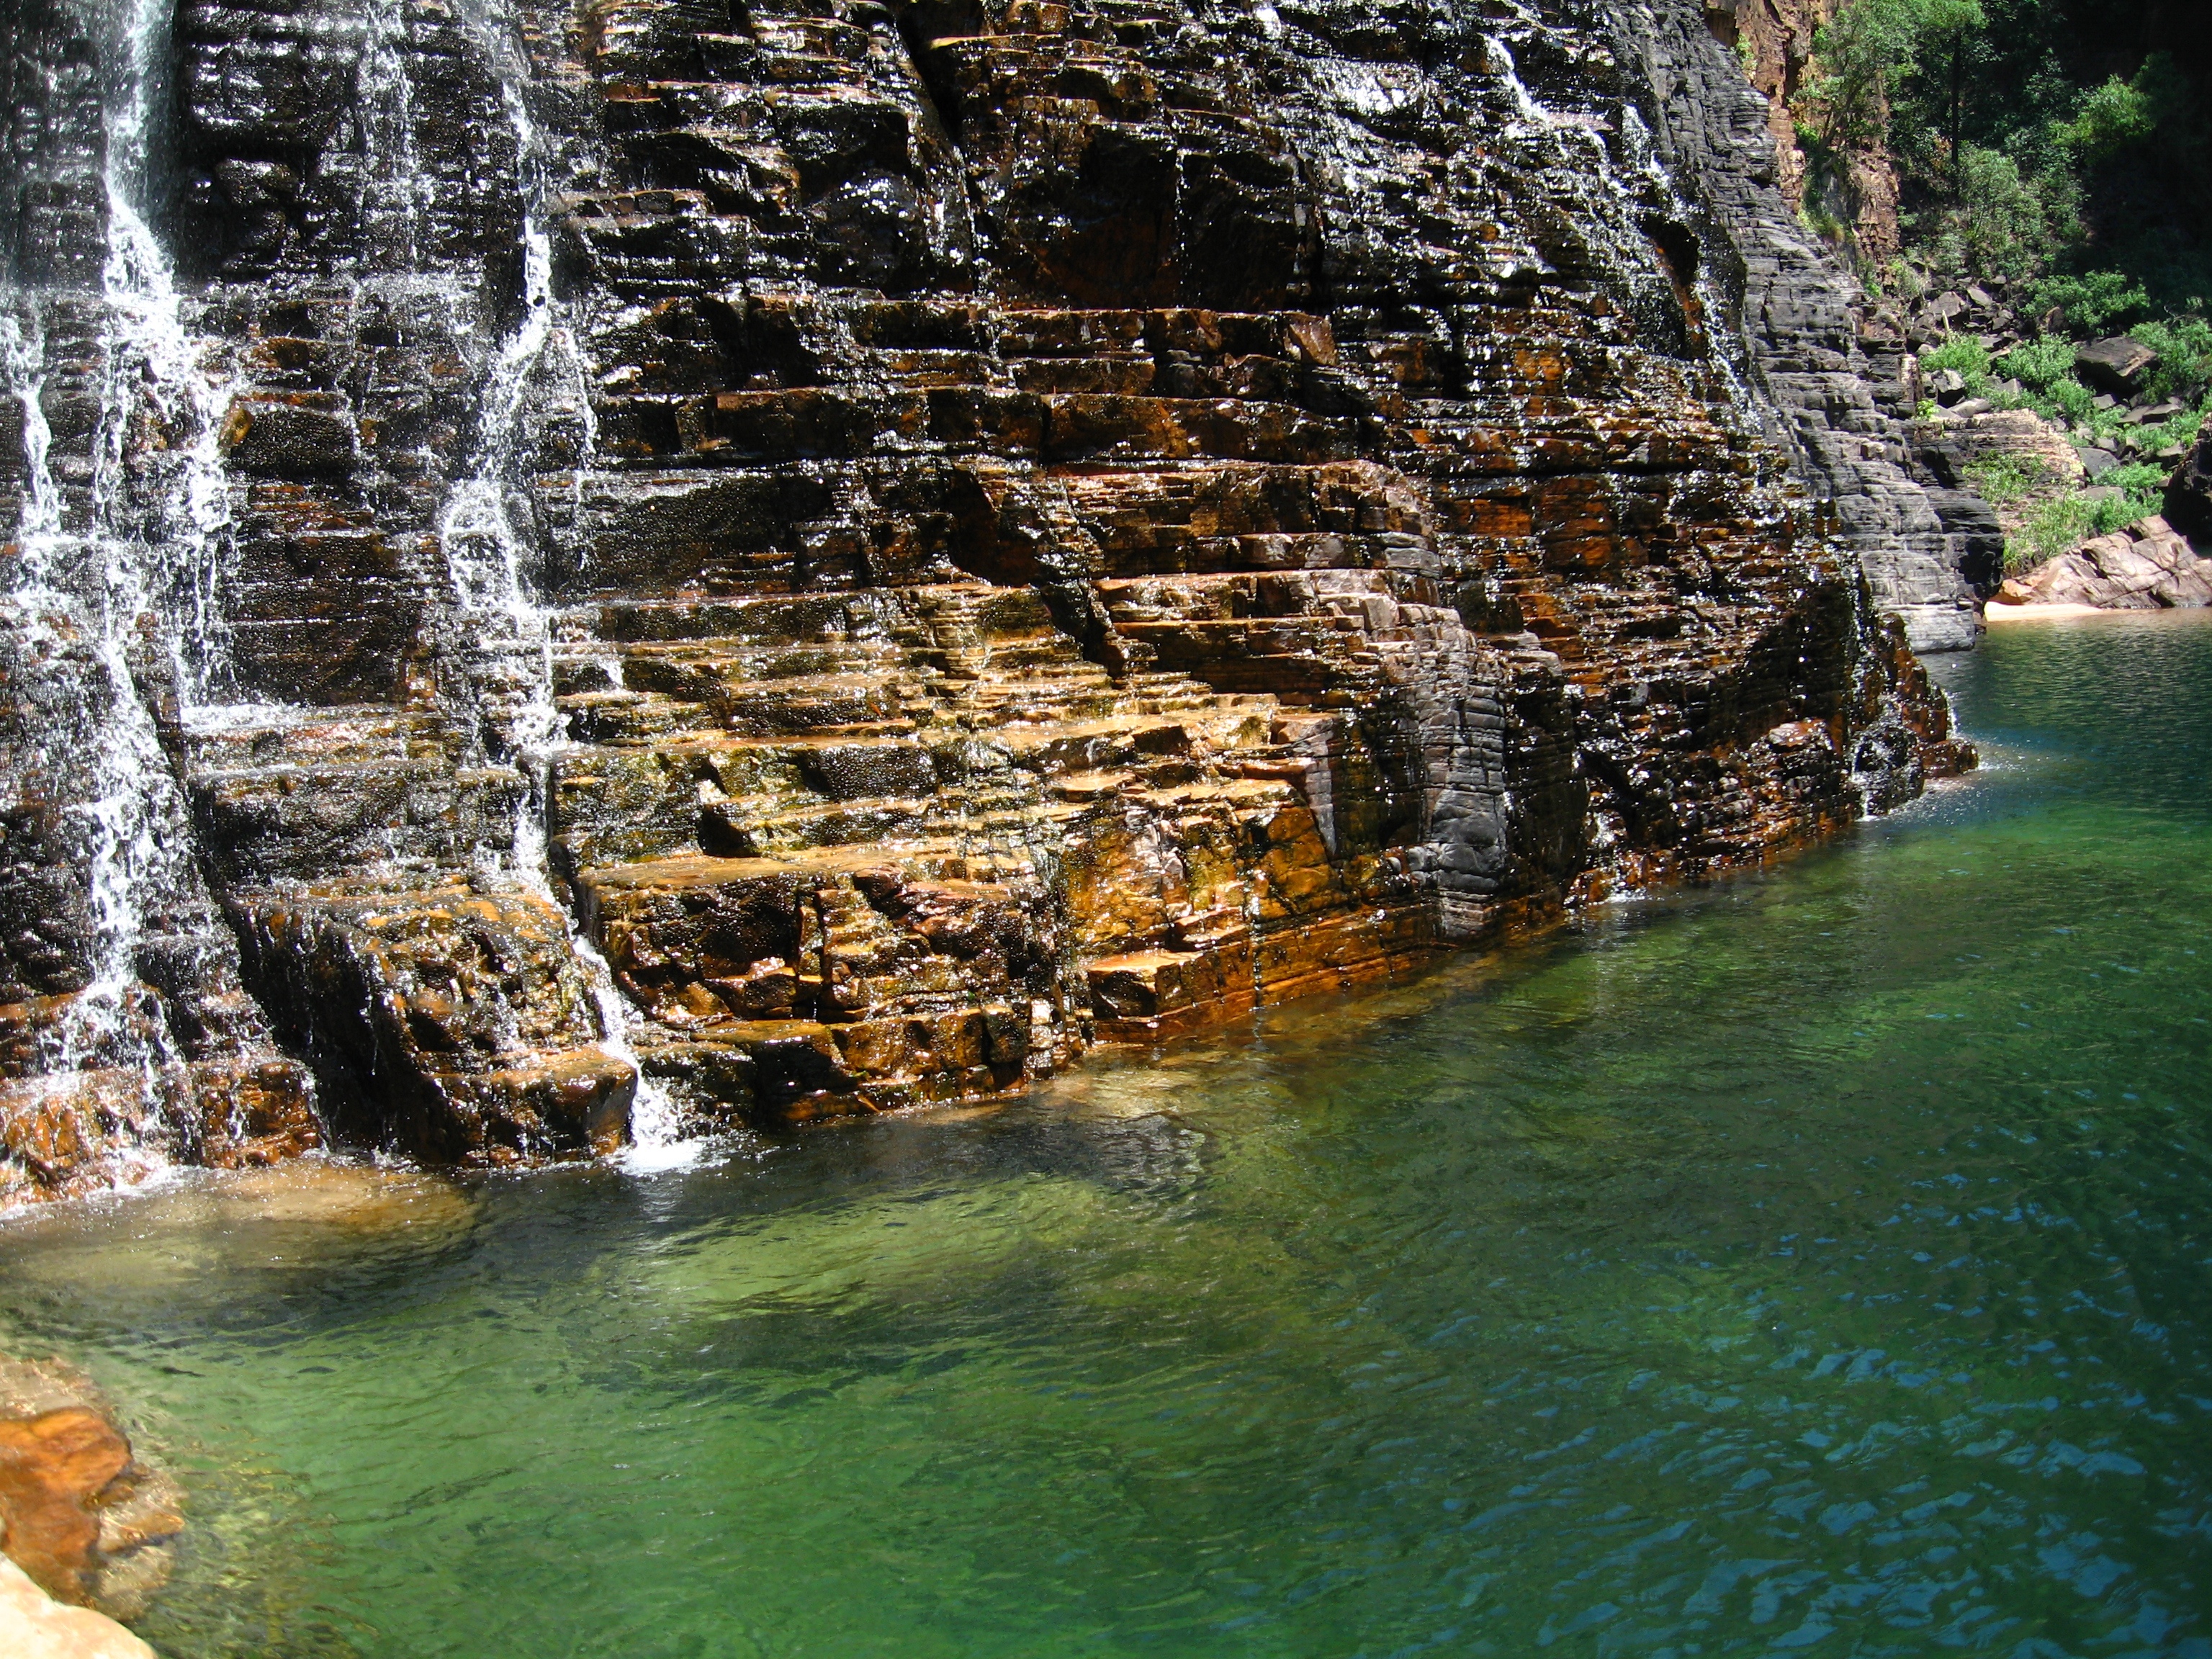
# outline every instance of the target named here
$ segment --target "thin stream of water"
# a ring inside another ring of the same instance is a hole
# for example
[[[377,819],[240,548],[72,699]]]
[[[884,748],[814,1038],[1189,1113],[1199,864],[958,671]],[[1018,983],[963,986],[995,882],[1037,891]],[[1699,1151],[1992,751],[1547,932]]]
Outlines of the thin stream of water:
[[[545,143],[527,111],[527,60],[517,44],[502,37],[487,40],[487,55],[500,69],[501,106],[514,132],[523,181],[524,305],[520,320],[499,346],[486,375],[476,468],[449,495],[439,529],[462,623],[474,650],[489,641],[512,641],[508,654],[492,659],[500,680],[485,689],[483,715],[500,727],[499,739],[528,781],[508,849],[485,848],[489,872],[557,905],[547,863],[546,827],[553,757],[571,741],[555,695],[555,647],[562,614],[536,594],[529,572],[532,551],[512,507],[536,384],[547,379],[566,383],[581,420],[586,457],[595,440],[585,366],[576,347],[574,325],[553,292],[550,238],[544,227]],[[591,941],[572,927],[570,943],[594,1001],[606,1050],[637,1070],[628,1158],[640,1168],[670,1167],[690,1160],[696,1148],[679,1139],[675,1104],[643,1068],[629,1036],[638,1016],[616,986],[611,969]]]
[[[92,930],[91,977],[47,1038],[52,1075],[100,1066],[140,1074],[127,1177],[160,1166],[165,1134],[155,1074],[177,1059],[161,1021],[142,1008],[140,955],[164,908],[194,884],[184,804],[162,750],[142,678],[167,683],[187,718],[225,685],[227,643],[221,592],[230,525],[219,446],[222,419],[233,392],[205,342],[190,331],[168,258],[147,225],[151,134],[161,92],[155,67],[167,60],[169,7],[140,0],[109,19],[123,75],[106,103],[105,321],[97,381],[99,410],[81,524],[72,525],[53,470],[43,399],[50,364],[28,302],[10,308],[3,342],[9,389],[22,406],[26,483],[9,599],[31,692],[74,761],[63,781],[71,829],[83,839]],[[161,453],[139,477],[148,428],[162,434]]]

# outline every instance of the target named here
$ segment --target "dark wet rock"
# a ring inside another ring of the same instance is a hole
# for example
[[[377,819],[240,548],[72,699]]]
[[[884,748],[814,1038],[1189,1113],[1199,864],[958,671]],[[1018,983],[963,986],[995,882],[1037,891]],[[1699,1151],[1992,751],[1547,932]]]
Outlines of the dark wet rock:
[[[114,1042],[221,1069],[295,1055],[341,1134],[467,1163],[586,1154],[619,1139],[641,1089],[695,1123],[770,1123],[1004,1091],[1068,1065],[1097,1037],[1146,1036],[1395,970],[1457,942],[1534,928],[1609,889],[1761,862],[1972,761],[1910,651],[1970,646],[1990,525],[1966,490],[1921,487],[1897,411],[1906,344],[1800,228],[1778,194],[1764,104],[1692,4],[1389,14],[1328,3],[1247,11],[1193,3],[747,6],[603,0],[586,26],[534,0],[473,8],[193,7],[174,33],[175,188],[159,216],[218,406],[149,408],[117,489],[149,522],[196,501],[218,629],[185,628],[202,591],[162,597],[131,650],[167,770],[162,835],[191,854]],[[62,693],[9,706],[0,952],[14,1004],[84,995],[101,969],[82,803],[40,758]],[[97,523],[103,299],[96,257],[27,256],[15,258],[65,536]],[[29,150],[53,237],[104,240],[98,112],[39,89],[54,137]],[[25,1014],[11,1077],[93,1099],[119,1062],[40,1041]],[[40,682],[95,708],[102,658],[40,643]],[[197,706],[161,629],[221,655],[223,711]],[[36,9],[9,26],[43,64],[68,31]],[[41,1170],[79,1170],[52,1126],[19,1136]]]
[[[2162,516],[2175,531],[2212,547],[2212,432],[2203,434],[2177,465],[2165,488]]]
[[[1972,554],[1977,526],[1945,519],[1912,471],[1907,425],[1922,395],[1911,384],[1917,365],[1895,331],[1879,327],[1861,288],[1814,239],[1778,189],[1774,112],[1707,24],[1711,12],[1674,0],[1643,0],[1607,9],[1621,59],[1623,94],[1637,106],[1677,185],[1695,206],[1717,295],[1733,325],[1713,331],[1713,349],[1729,356],[1757,398],[1769,441],[1790,459],[1794,479],[1811,496],[1833,507],[1833,529],[1863,571],[1878,608],[1900,619],[1917,651],[1971,649],[1978,629],[1973,591],[1960,567]]]

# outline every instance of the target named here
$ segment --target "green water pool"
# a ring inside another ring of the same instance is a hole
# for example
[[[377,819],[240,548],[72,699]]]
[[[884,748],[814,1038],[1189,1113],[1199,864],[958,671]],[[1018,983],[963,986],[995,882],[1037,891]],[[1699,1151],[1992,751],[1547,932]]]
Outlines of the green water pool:
[[[185,1480],[193,1521],[175,1583],[141,1630],[168,1656],[881,1656],[1936,1655],[2212,1656],[2212,625],[2160,617],[2014,629],[1942,669],[1988,769],[1770,875],[1596,911],[1553,942],[1356,996],[1271,1012],[1246,1030],[1089,1068],[1008,1110],[832,1127],[654,1174],[591,1168],[329,1201],[318,1188],[187,1186],[0,1228],[0,1349],[70,1355],[126,1403],[140,1442]]]

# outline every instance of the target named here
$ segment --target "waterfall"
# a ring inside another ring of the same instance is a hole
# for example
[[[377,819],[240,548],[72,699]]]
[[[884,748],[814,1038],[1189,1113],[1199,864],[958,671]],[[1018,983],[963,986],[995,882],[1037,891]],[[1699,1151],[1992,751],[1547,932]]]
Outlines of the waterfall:
[[[413,88],[406,67],[405,0],[374,0],[363,45],[357,82],[366,150],[382,164],[364,183],[361,215],[362,243],[375,264],[385,268],[410,271],[420,256],[417,223],[428,204],[415,141]]]
[[[171,262],[147,222],[154,188],[149,154],[168,48],[169,4],[164,0],[137,0],[130,23],[127,94],[112,106],[106,143],[107,252],[102,284],[112,320],[94,486],[95,523],[122,564],[110,563],[155,622],[167,648],[179,702],[187,712],[214,701],[228,684],[228,644],[221,592],[229,528],[229,492],[220,452],[220,430],[235,386],[208,367],[218,346],[187,329]],[[146,413],[168,435],[176,477],[133,524],[125,455],[143,398]]]
[[[555,694],[555,643],[564,617],[532,590],[529,541],[516,516],[533,384],[564,379],[574,394],[586,456],[595,442],[586,367],[576,345],[574,326],[553,293],[550,236],[544,225],[546,146],[525,100],[530,71],[526,55],[505,27],[480,24],[480,40],[498,70],[502,108],[514,137],[522,200],[523,302],[520,318],[495,350],[484,382],[475,470],[452,488],[438,526],[458,613],[477,653],[492,645],[478,708],[497,744],[528,780],[506,860],[485,848],[485,876],[507,880],[558,906],[546,861],[552,760],[570,741]],[[696,1146],[678,1139],[675,1104],[647,1074],[629,1036],[635,1017],[604,957],[583,932],[572,927],[571,945],[592,996],[607,1051],[635,1067],[638,1081],[631,1115],[632,1165],[658,1167],[690,1161]]]
[[[198,888],[187,811],[157,728],[151,698],[166,688],[186,716],[225,682],[221,585],[229,514],[218,438],[229,386],[207,368],[208,346],[188,330],[170,264],[149,226],[150,130],[159,106],[170,8],[161,0],[136,0],[108,45],[121,71],[103,109],[106,247],[100,277],[96,417],[82,488],[65,490],[57,476],[44,396],[52,372],[43,295],[21,291],[0,326],[9,391],[22,408],[23,488],[8,612],[26,694],[51,723],[33,768],[47,774],[84,880],[82,980],[40,1041],[49,1085],[96,1070],[136,1085],[100,1091],[102,1113],[125,1119],[118,1179],[136,1179],[159,1164],[167,1134],[159,1074],[181,1060],[146,981],[143,952]]]

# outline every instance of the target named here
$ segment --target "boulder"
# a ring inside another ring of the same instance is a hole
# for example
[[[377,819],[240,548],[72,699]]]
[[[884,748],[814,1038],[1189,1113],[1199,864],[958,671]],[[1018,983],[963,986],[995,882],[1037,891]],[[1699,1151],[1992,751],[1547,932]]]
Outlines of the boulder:
[[[62,1602],[122,1617],[137,1617],[170,1574],[173,1539],[182,1526],[179,1490],[169,1478],[141,1464],[90,1382],[58,1364],[0,1360],[0,1548],[46,1594]],[[19,1650],[0,1643],[0,1650],[14,1656]]]
[[[114,1620],[93,1610],[57,1602],[14,1562],[0,1558],[0,1650],[14,1659],[156,1659],[155,1650]]]
[[[2162,516],[2175,532],[2191,538],[2212,541],[2212,424],[2179,463],[2166,486]]]
[[[2007,580],[1997,592],[1998,601],[2008,604],[2077,605],[2104,610],[2191,609],[2212,605],[2212,562],[2197,557],[2185,538],[2176,535],[2165,520],[2153,515],[2124,530],[2093,539],[2080,549],[2049,561],[2027,574]]]
[[[2080,345],[2075,353],[2075,371],[2086,383],[2119,396],[2130,396],[2139,388],[2142,374],[2158,360],[2158,353],[2140,342],[2126,337],[2115,337]]]

